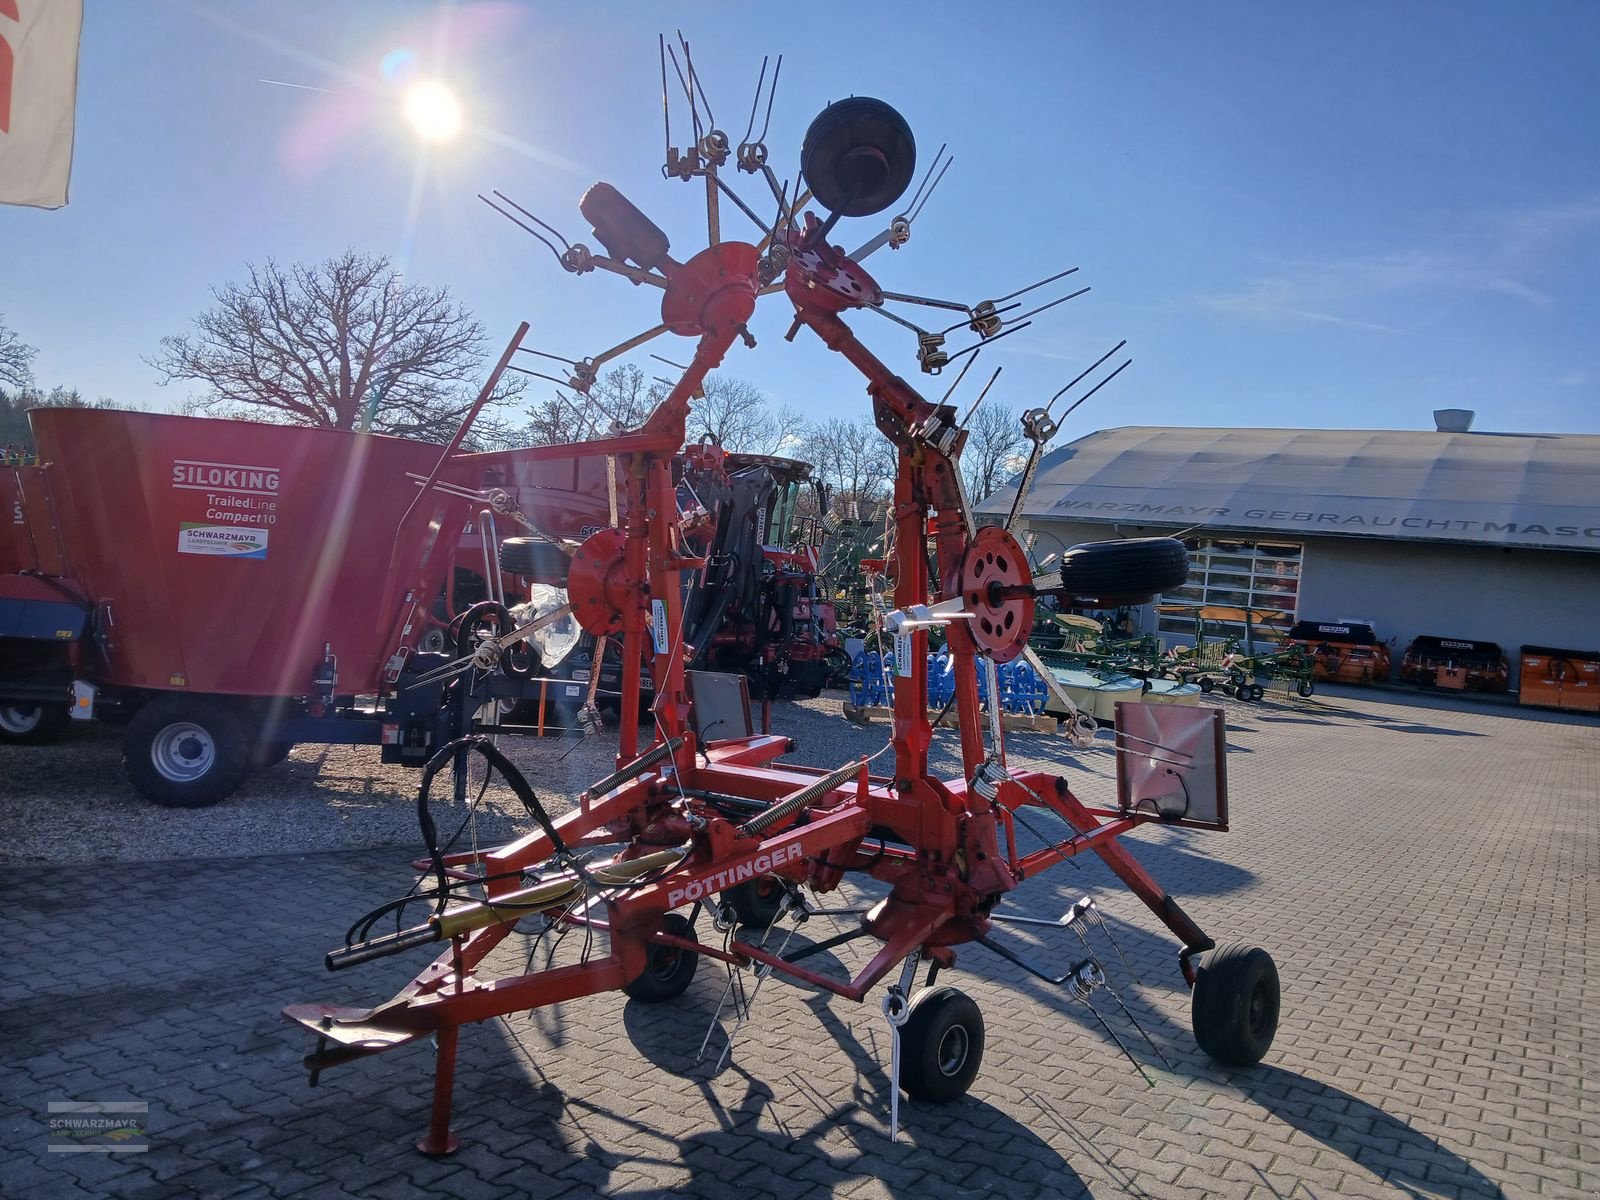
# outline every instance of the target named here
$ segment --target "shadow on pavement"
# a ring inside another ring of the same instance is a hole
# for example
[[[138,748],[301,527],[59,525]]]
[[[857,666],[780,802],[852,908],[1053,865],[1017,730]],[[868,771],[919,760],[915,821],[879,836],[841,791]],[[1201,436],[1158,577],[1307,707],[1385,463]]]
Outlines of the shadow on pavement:
[[[1324,1082],[1271,1065],[1236,1074],[1231,1082],[1242,1094],[1306,1135],[1330,1147],[1409,1196],[1425,1200],[1447,1193],[1504,1200],[1504,1191],[1463,1158],[1374,1105]]]
[[[941,1194],[947,1189],[986,1190],[961,1181],[975,1165],[988,1172],[994,1188],[1013,1198],[1038,1195],[1074,1200],[1092,1194],[1067,1161],[1032,1129],[972,1095],[941,1105],[901,1099],[899,1141],[889,1142],[888,1041],[865,1045],[829,1005],[828,998],[820,994],[807,1001],[828,1040],[844,1049],[854,1069],[845,1099],[837,1072],[792,1071],[769,1079],[747,1072],[737,1049],[720,1072],[714,1067],[724,1041],[714,1035],[706,1063],[693,1061],[701,1030],[685,1016],[652,1028],[651,1007],[631,1002],[624,1008],[624,1026],[635,1047],[651,1062],[695,1083],[716,1127],[675,1138],[656,1125],[572,1096],[565,1100],[568,1113],[580,1121],[584,1110],[636,1131],[631,1141],[653,1147],[649,1157],[657,1167],[676,1166],[690,1174],[675,1190],[688,1195],[715,1195],[727,1189],[730,1164],[757,1163],[756,1177],[740,1176],[739,1187],[763,1189],[768,1171],[788,1181],[807,1180],[823,1193],[859,1178],[874,1177],[894,1196],[914,1197]],[[648,1191],[606,1193],[619,1196],[660,1194]]]

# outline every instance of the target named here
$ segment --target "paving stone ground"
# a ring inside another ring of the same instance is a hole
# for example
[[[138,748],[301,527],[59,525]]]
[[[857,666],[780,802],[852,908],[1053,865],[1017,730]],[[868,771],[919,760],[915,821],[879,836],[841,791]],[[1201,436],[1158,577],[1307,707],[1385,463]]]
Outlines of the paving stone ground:
[[[409,885],[405,854],[392,849],[223,860],[10,867],[0,897],[7,943],[0,998],[0,1197],[354,1197],[771,1196],[1242,1197],[1283,1200],[1347,1197],[1576,1197],[1600,1194],[1600,880],[1600,722],[1457,704],[1342,695],[1299,705],[1228,706],[1234,830],[1226,835],[1143,829],[1132,839],[1139,857],[1217,940],[1246,939],[1270,949],[1284,978],[1283,1024],[1265,1064],[1248,1071],[1216,1068],[1194,1046],[1172,938],[1096,863],[1059,867],[1020,888],[1015,910],[1054,917],[1085,892],[1098,898],[1142,983],[1111,960],[1122,997],[1171,1062],[1167,1071],[1111,1002],[1099,1003],[1155,1081],[1148,1087],[1085,1007],[978,948],[965,949],[951,981],[977,997],[988,1019],[988,1056],[969,1096],[949,1106],[904,1105],[901,1141],[887,1141],[887,1030],[874,996],[855,1006],[769,981],[723,1070],[694,1062],[727,976],[707,961],[680,1002],[652,1008],[608,994],[465,1029],[456,1097],[457,1156],[431,1161],[410,1148],[427,1119],[430,1055],[423,1043],[333,1070],[311,1091],[298,1064],[310,1045],[278,1012],[299,1000],[378,1003],[423,964],[399,959],[329,977],[320,959],[354,917]],[[47,1154],[48,1102],[147,1101],[148,1153]],[[1109,759],[1087,756],[1067,773],[1090,800],[1109,795]],[[1075,947],[1064,934],[1016,940],[1027,953],[1064,967]],[[1017,737],[1014,755],[1062,759],[1056,739]],[[515,971],[532,943],[513,938],[494,966]],[[575,935],[558,948],[558,962],[581,952]]]

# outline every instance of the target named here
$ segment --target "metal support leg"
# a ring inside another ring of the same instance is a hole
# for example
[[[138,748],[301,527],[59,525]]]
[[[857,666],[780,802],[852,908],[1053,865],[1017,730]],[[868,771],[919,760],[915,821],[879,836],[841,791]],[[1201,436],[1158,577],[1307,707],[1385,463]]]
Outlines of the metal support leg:
[[[437,1034],[437,1052],[434,1091],[428,1133],[416,1143],[420,1152],[431,1157],[442,1157],[454,1153],[459,1147],[459,1140],[449,1131],[459,1028],[452,1025],[440,1028]]]

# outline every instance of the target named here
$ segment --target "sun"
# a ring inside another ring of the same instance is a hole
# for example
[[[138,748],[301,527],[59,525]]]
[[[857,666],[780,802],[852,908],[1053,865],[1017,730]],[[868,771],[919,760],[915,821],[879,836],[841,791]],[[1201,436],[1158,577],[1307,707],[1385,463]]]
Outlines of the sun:
[[[419,137],[428,142],[445,142],[451,140],[460,132],[463,122],[463,113],[460,101],[452,90],[438,81],[424,81],[411,86],[405,94],[403,105],[404,115]]]

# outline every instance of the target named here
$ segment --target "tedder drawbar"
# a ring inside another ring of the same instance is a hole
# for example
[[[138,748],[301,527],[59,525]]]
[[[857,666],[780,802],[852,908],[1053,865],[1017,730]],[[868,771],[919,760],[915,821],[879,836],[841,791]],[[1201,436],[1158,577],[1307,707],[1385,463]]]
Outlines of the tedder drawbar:
[[[660,326],[625,347],[667,331],[694,341],[693,359],[644,424],[574,449],[615,459],[621,522],[589,535],[572,558],[566,584],[571,611],[589,634],[621,640],[624,678],[650,664],[654,704],[624,688],[615,772],[589,785],[570,812],[554,813],[486,735],[470,735],[441,748],[425,769],[418,805],[429,860],[413,893],[361,918],[326,963],[334,971],[426,945],[441,951],[397,996],[373,1009],[298,1003],[284,1012],[316,1038],[311,1073],[425,1038],[436,1046],[431,1120],[418,1148],[438,1156],[456,1149],[450,1114],[460,1028],[471,1023],[619,988],[637,1002],[664,1002],[684,993],[702,956],[743,972],[789,979],[858,1002],[887,978],[883,1011],[892,1031],[891,1137],[898,1123],[898,1093],[940,1102],[966,1093],[983,1058],[984,1019],[972,998],[935,980],[974,941],[1087,1001],[1107,980],[1094,952],[1058,977],[1039,969],[996,938],[997,906],[1029,877],[1091,851],[1177,936],[1198,1044],[1220,1062],[1253,1064],[1268,1050],[1278,1020],[1279,978],[1267,952],[1241,944],[1219,949],[1118,839],[1144,822],[1227,828],[1221,712],[1122,705],[1118,727],[1119,798],[1115,808],[1086,806],[1056,773],[1010,767],[998,711],[982,712],[977,679],[1024,652],[1038,595],[1094,596],[1105,605],[1142,601],[1185,578],[1182,543],[1156,538],[1076,548],[1049,577],[1034,578],[1012,525],[977,526],[958,469],[966,435],[954,406],[927,401],[856,338],[842,315],[855,309],[887,315],[886,300],[933,304],[960,314],[949,330],[917,332],[919,364],[931,374],[962,353],[943,350],[944,335],[969,327],[983,345],[1029,323],[1014,296],[970,306],[885,292],[859,261],[882,244],[903,244],[933,169],[905,214],[852,256],[827,240],[839,219],[883,213],[906,192],[915,175],[913,133],[894,108],[860,96],[828,105],[806,131],[800,160],[807,191],[778,184],[760,139],[739,144],[700,123],[698,76],[688,67],[695,143],[668,148],[666,175],[705,183],[710,245],[680,262],[664,233],[611,184],[595,184],[579,204],[605,254],[569,242],[520,208],[515,210],[562,243],[555,256],[574,274],[601,268],[662,291]],[[685,666],[684,599],[708,567],[682,530],[672,471],[697,389],[735,343],[754,344],[747,325],[762,296],[782,292],[795,309],[790,338],[806,328],[864,375],[876,425],[894,447],[893,544],[887,563],[895,607],[883,621],[896,646],[893,735],[882,751],[823,770],[779,763],[795,744],[779,733],[711,737]],[[458,791],[473,754],[501,773],[537,822],[537,831],[496,849],[446,854],[428,811],[429,786],[440,772],[455,771]],[[852,874],[887,890],[846,933],[787,952],[736,927],[804,919],[815,895],[833,892]],[[952,660],[962,773],[943,779],[930,772],[926,674],[928,628],[943,624]],[[543,930],[581,928],[593,951],[578,962],[485,979],[484,959],[529,917]],[[537,621],[511,628],[483,626],[474,651],[433,674],[448,687],[487,690]],[[738,170],[766,179],[778,208],[770,225],[734,194],[722,172],[732,158]],[[1019,851],[1016,827],[1030,806],[1055,814],[1072,832]],[[854,978],[838,978],[803,961],[849,941],[871,948]],[[723,237],[717,203],[726,194],[763,233],[759,243]],[[1022,418],[1034,448],[1025,480],[1056,427],[1047,404]],[[1051,927],[1105,927],[1087,898]],[[401,915],[414,905],[431,911],[408,925]],[[581,392],[593,374],[579,368],[570,383]],[[703,919],[728,937],[702,937]]]

